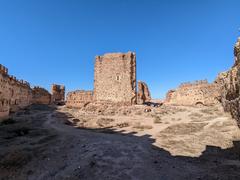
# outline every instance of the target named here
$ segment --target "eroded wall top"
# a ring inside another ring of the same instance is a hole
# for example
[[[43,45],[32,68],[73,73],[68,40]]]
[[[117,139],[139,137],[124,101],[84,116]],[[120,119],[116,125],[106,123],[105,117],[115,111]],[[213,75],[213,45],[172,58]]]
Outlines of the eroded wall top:
[[[174,90],[170,90],[167,94],[166,98],[165,103],[180,105],[195,105],[199,104],[206,105],[210,105],[219,103],[220,92],[220,88],[219,84],[215,83],[209,83],[205,80],[201,81],[196,81],[192,83],[185,83],[181,84],[178,88]]]

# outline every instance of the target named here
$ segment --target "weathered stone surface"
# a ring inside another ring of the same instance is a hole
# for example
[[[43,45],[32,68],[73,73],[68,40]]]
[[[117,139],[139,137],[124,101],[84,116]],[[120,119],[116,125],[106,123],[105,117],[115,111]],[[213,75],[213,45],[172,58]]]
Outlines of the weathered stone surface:
[[[51,102],[51,97],[52,99],[51,94],[45,89],[37,86],[33,88],[32,93],[32,103],[35,104],[42,104],[49,105]]]
[[[27,106],[31,103],[32,95],[30,86],[28,82],[22,80],[18,80],[14,77],[9,75],[8,73],[8,69],[0,64],[0,119],[4,119],[8,117],[10,111],[15,111],[19,109],[19,108],[23,108]]]
[[[165,101],[165,103],[179,105],[196,105],[200,104],[205,105],[210,105],[214,104],[219,103],[220,92],[220,88],[219,84],[215,83],[211,84],[204,80],[202,81],[197,81],[193,83],[184,83],[179,86],[176,90],[170,90],[167,94]]]
[[[52,93],[52,103],[60,103],[65,101],[65,86],[61,85],[59,85],[53,84],[51,89]]]
[[[151,100],[151,95],[148,87],[146,83],[141,81],[138,81],[138,91],[137,102],[138,104],[142,104],[146,102],[150,102]]]
[[[72,108],[79,108],[83,106],[88,103],[93,101],[93,91],[75,90],[77,91],[69,92],[67,95],[67,99],[66,106]]]
[[[102,56],[97,56],[95,62],[94,86],[94,100],[99,102],[100,101],[109,101],[118,103],[129,104],[136,104],[137,99],[136,84],[136,57],[135,53],[130,52],[126,53],[114,53],[106,54]]]
[[[234,55],[235,61],[233,66],[229,71],[225,72],[219,74],[215,82],[221,85],[221,101],[225,110],[225,111],[230,112],[233,117],[237,120],[239,127],[240,125],[240,94],[239,90],[240,86],[240,38],[238,38],[238,40],[234,48]]]

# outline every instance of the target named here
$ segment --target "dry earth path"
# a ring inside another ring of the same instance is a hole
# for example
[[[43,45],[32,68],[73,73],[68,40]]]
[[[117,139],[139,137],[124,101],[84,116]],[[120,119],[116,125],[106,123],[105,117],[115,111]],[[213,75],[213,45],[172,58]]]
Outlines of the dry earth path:
[[[68,120],[73,118],[71,114],[65,113],[58,111],[54,108],[36,106],[23,111],[12,117],[12,120],[0,125],[0,179],[5,180],[23,180],[27,179],[31,180],[88,179],[137,179],[166,180],[207,179],[239,179],[240,175],[239,153],[239,142],[235,142],[233,147],[226,149],[222,149],[218,147],[210,146],[198,157],[180,156],[173,156],[170,152],[155,145],[156,141],[151,134],[137,135],[133,133],[126,133],[118,132],[108,129],[80,129],[72,126]]]

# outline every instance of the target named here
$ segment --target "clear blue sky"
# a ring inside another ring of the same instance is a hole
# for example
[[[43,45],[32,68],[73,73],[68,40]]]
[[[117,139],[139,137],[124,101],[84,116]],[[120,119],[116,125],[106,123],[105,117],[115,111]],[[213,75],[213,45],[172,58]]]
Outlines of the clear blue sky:
[[[8,67],[11,74],[28,81],[33,85],[39,85],[49,89],[52,83],[65,84],[68,91],[79,89],[93,89],[94,57],[109,52],[120,52],[135,51],[137,55],[137,79],[147,82],[154,98],[162,98],[169,89],[177,87],[181,82],[205,79],[213,81],[217,74],[228,69],[233,63],[233,46],[239,34],[240,22],[239,10],[240,6],[240,0],[0,0],[0,63]]]

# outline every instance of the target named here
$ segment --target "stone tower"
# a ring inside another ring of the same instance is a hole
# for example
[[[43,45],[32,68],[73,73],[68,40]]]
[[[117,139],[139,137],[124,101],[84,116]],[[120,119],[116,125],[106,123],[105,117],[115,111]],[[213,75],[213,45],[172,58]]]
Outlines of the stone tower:
[[[112,53],[106,54],[102,56],[96,56],[94,74],[94,101],[108,101],[116,103],[131,104],[136,104],[137,100],[136,83],[136,55],[132,51],[127,53]]]
[[[61,102],[65,101],[65,86],[61,85],[59,85],[53,84],[52,87],[51,92],[52,90],[52,102],[55,103]]]

